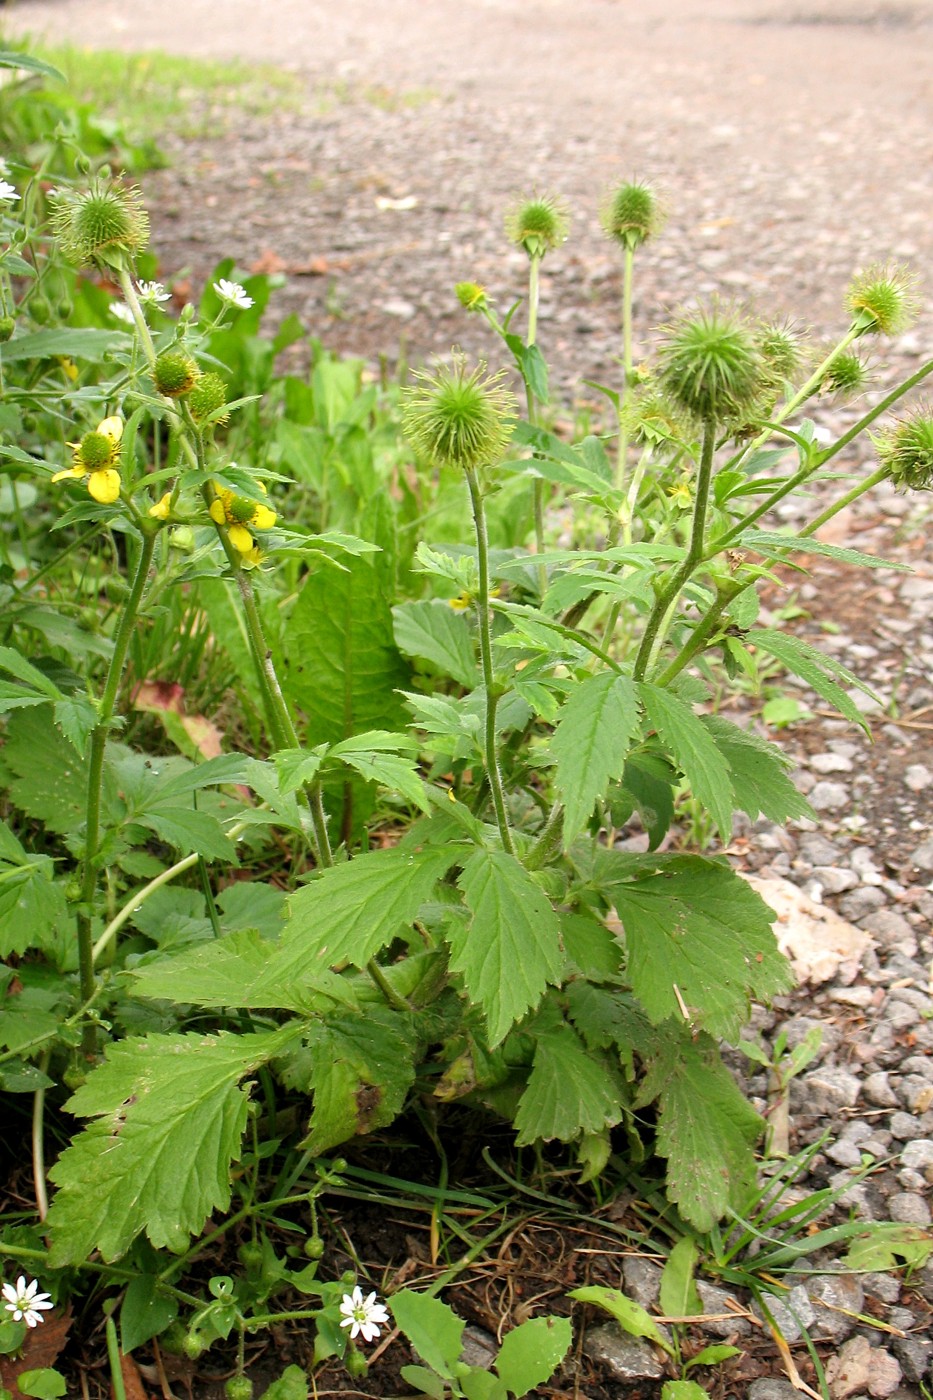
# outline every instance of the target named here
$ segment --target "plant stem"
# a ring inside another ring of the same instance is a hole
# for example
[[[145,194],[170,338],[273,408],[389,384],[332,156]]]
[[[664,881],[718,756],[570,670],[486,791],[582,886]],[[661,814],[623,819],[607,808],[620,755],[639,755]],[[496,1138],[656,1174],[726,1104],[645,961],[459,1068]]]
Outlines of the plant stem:
[[[148,362],[151,368],[155,365],[156,355],[153,340],[139,299],[128,272],[125,268],[121,268],[118,274],[118,279],[125,299],[133,315],[134,321]]]
[[[689,638],[678,654],[656,680],[656,684],[663,687],[669,684],[704,647],[728,605],[743,591],[753,585],[751,581],[744,584],[734,584],[731,588],[721,588],[712,604],[693,630]]]
[[[624,417],[624,410],[630,383],[633,365],[632,338],[632,294],[634,259],[634,249],[627,244],[624,251],[622,307],[623,367],[623,380],[619,411],[619,430],[617,452],[616,486],[620,491],[625,489],[627,474],[628,442],[628,427]]]
[[[137,614],[148,578],[156,537],[156,531],[144,533],[130,594],[126,601],[114,641],[114,648],[102,696],[98,708],[98,720],[90,736],[84,849],[77,931],[80,995],[85,1002],[93,997],[96,985],[92,936],[93,903],[96,890],[99,851],[101,795],[106,742],[114,712],[118,690]],[[96,1027],[88,1022],[82,1034],[82,1048],[85,1055],[92,1057],[96,1052]]]
[[[865,480],[858,483],[834,503],[830,505],[799,531],[798,538],[813,536],[821,526],[847,506],[887,477],[889,473],[887,467],[881,466]]]
[[[545,824],[531,850],[524,861],[525,868],[531,872],[540,869],[547,864],[554,852],[559,848],[562,835],[564,810],[563,805],[557,801],[553,806]]]
[[[537,323],[539,300],[539,282],[540,256],[531,255],[529,265],[528,320],[525,346],[529,347],[536,345]],[[544,531],[544,503],[545,481],[539,477],[533,481],[533,505],[536,552],[540,555],[544,553],[545,540]],[[530,425],[536,426],[538,421],[537,403],[527,377],[525,377],[527,416]],[[538,564],[536,570],[539,593],[543,599],[547,586],[547,572],[544,564]]]
[[[690,541],[686,555],[657,599],[649,617],[633,668],[633,679],[643,680],[652,659],[656,642],[660,643],[667,628],[669,613],[676,604],[684,585],[703,558],[703,546],[708,500],[713,471],[716,436],[715,420],[709,419],[704,427],[700,466],[697,479]]]
[[[498,826],[504,850],[514,855],[514,847],[508,823],[496,742],[496,714],[498,695],[494,680],[491,640],[489,593],[488,541],[482,492],[475,470],[467,469],[465,473],[470,493],[477,545],[479,585],[476,607],[479,631],[480,649],[486,701],[485,730],[486,769]]]
[[[48,1212],[44,1144],[44,1107],[46,1090],[44,1085],[35,1091],[33,1103],[32,1128],[32,1155],[34,1182],[37,1210],[40,1221],[45,1221]],[[38,1069],[43,1074],[47,1073],[51,1055],[51,1048],[44,1050],[39,1060]]]

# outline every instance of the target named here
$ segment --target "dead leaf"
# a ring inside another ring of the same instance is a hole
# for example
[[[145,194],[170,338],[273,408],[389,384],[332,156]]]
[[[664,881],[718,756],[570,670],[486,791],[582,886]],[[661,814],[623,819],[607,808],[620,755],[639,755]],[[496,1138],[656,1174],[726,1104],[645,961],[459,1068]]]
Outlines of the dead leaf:
[[[832,910],[816,903],[794,884],[779,877],[764,878],[746,875],[747,882],[777,913],[775,931],[780,949],[789,957],[798,981],[817,985],[830,981],[842,971],[842,980],[854,980],[863,955],[872,944],[869,935],[840,917]]]
[[[179,715],[184,715],[184,691],[181,684],[155,680],[144,680],[137,685],[132,698],[134,709],[146,712],[168,711]]]
[[[138,684],[133,693],[133,706],[139,711],[158,714],[162,718],[170,738],[178,744],[180,736],[177,731],[178,724],[199,753],[207,759],[219,756],[222,752],[222,733],[212,721],[201,715],[188,715],[185,710],[183,687],[177,683],[147,679]]]
[[[20,1356],[0,1355],[0,1385],[17,1394],[17,1378],[26,1371],[52,1367],[66,1344],[73,1318],[71,1306],[61,1311],[57,1310],[47,1315],[43,1323],[28,1331]]]
[[[269,248],[264,248],[259,257],[250,267],[249,271],[255,275],[273,275],[286,271],[287,263],[273,250]]]

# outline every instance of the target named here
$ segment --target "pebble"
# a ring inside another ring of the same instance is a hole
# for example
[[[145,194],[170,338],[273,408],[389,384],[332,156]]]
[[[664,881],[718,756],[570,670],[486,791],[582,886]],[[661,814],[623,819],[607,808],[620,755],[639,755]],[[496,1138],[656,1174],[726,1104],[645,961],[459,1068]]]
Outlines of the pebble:
[[[907,1142],[909,1146],[919,1139],[920,1120],[915,1116],[901,1111],[897,1111],[891,1115],[888,1121],[888,1128],[892,1136],[899,1140]]]
[[[913,1192],[900,1192],[890,1197],[887,1204],[891,1219],[898,1222],[926,1227],[931,1223],[931,1213],[930,1208],[923,1196]]]
[[[924,1113],[933,1103],[933,1085],[926,1078],[916,1075],[907,1075],[900,1083],[897,1089],[897,1093],[900,1101],[911,1113]]]
[[[906,786],[913,792],[925,791],[933,782],[933,772],[923,764],[912,764],[905,769],[904,781]]]
[[[892,1349],[900,1362],[904,1379],[914,1384],[921,1382],[933,1363],[933,1342],[920,1337],[909,1336],[904,1338],[894,1338],[891,1343]]]
[[[819,883],[823,892],[833,895],[842,893],[855,887],[859,884],[859,878],[852,870],[836,866],[814,866],[812,873],[813,879]]]
[[[695,1284],[705,1313],[712,1314],[726,1314],[721,1321],[708,1321],[703,1323],[703,1331],[722,1338],[747,1335],[752,1329],[752,1324],[744,1317],[738,1314],[731,1316],[732,1309],[729,1304],[736,1302],[735,1295],[717,1286],[698,1279]]]
[[[607,1324],[588,1329],[584,1337],[583,1350],[587,1356],[602,1367],[616,1381],[630,1381],[643,1379],[656,1380],[663,1378],[665,1368],[655,1349],[643,1340],[628,1336],[616,1326]]]
[[[778,1329],[786,1342],[793,1343],[801,1338],[803,1328],[809,1329],[815,1320],[816,1314],[805,1288],[798,1284],[781,1297],[769,1295],[767,1299],[767,1307]],[[763,1319],[764,1315],[756,1301],[751,1304],[751,1311]]]
[[[864,1290],[858,1275],[835,1274],[831,1275],[819,1275],[808,1280],[805,1287],[814,1309],[815,1319],[809,1332],[814,1338],[840,1343],[851,1334],[855,1326],[855,1317],[847,1314],[860,1314],[864,1308]]]
[[[800,1400],[800,1392],[789,1382],[776,1377],[763,1377],[752,1382],[747,1391],[748,1400]]]
[[[875,1071],[866,1076],[863,1082],[863,1093],[868,1102],[880,1107],[897,1107],[898,1100],[890,1084],[888,1071]]]
[[[848,787],[838,782],[821,781],[814,786],[809,795],[809,800],[814,809],[818,811],[837,811],[852,804]]]
[[[647,1311],[654,1309],[659,1303],[662,1268],[652,1261],[636,1255],[628,1255],[623,1260],[622,1268],[625,1294]]]
[[[901,1381],[901,1369],[896,1357],[879,1347],[873,1348],[865,1337],[857,1335],[845,1342],[838,1352],[830,1358],[826,1366],[826,1380],[833,1400],[843,1400],[865,1390],[875,1400],[885,1400],[894,1393]]]
[[[924,1171],[933,1167],[933,1140],[917,1138],[907,1142],[900,1155],[900,1160],[903,1166],[909,1169]]]
[[[824,752],[810,756],[809,765],[821,774],[827,774],[835,772],[853,772],[853,764],[850,758],[838,753]]]
[[[792,1110],[797,1113],[820,1116],[829,1116],[839,1109],[855,1107],[861,1091],[861,1081],[848,1071],[840,1069],[820,1070],[802,1076],[792,1082],[791,1089]]]
[[[883,907],[886,902],[886,896],[883,891],[874,885],[862,884],[841,899],[839,905],[839,913],[852,923],[856,923]]]
[[[499,1349],[495,1336],[471,1324],[465,1327],[462,1339],[462,1359],[471,1366],[478,1366],[489,1371],[495,1360]]]
[[[879,909],[863,919],[861,926],[876,939],[883,948],[897,947],[908,957],[914,956],[917,950],[917,942],[913,929],[904,916],[891,909]]]
[[[933,839],[917,847],[911,854],[909,859],[912,865],[923,872],[933,872]]]

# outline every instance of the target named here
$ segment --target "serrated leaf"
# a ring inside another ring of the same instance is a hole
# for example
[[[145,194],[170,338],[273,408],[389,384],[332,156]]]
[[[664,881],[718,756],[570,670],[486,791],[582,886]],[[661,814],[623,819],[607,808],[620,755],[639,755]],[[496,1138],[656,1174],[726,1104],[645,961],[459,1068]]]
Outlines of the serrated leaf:
[[[826,656],[796,637],[769,629],[753,629],[746,634],[746,642],[759,648],[780,661],[789,670],[803,679],[815,692],[832,705],[846,718],[868,731],[866,720],[848,695],[831,677],[844,680],[847,684],[874,698],[874,692],[858,677],[833,658]]]
[[[392,609],[395,642],[405,655],[428,661],[445,675],[452,677],[468,690],[472,690],[480,680],[474,645],[467,619],[463,613],[454,611],[446,601],[426,600],[398,605]]]
[[[663,1050],[650,1065],[638,1095],[640,1105],[659,1099],[656,1151],[668,1160],[667,1191],[686,1221],[700,1231],[708,1231],[731,1208],[742,1211],[756,1173],[752,1148],[764,1126],[722,1063],[716,1043],[703,1032],[695,1041],[688,1031],[667,1036]]]
[[[310,965],[350,963],[361,968],[404,927],[410,926],[436,885],[457,858],[457,848],[444,846],[413,853],[398,848],[366,853],[345,864],[334,867],[288,898],[289,919],[284,936],[280,970],[292,964],[296,970]]]
[[[46,1220],[52,1236],[51,1267],[82,1263],[96,1248],[109,1263],[123,1255],[142,1230],[155,1247],[180,1251],[214,1210],[227,1210],[231,1199],[230,1166],[239,1153],[249,1095],[238,1083],[279,1052],[295,1037],[292,1028],[263,1034],[157,1035],[110,1044],[105,1059],[67,1104],[77,1116],[95,1118],[61,1155],[49,1175],[58,1188]]]
[[[551,743],[551,751],[556,761],[555,789],[565,807],[564,842],[569,845],[588,820],[598,797],[604,796],[611,780],[621,777],[627,753],[638,726],[638,713],[635,686],[630,678],[608,672],[588,679],[579,684],[562,707],[557,727]]]
[[[600,921],[579,914],[560,914],[561,935],[565,953],[569,961],[586,979],[596,982],[611,980],[618,976],[622,952],[620,944],[613,933]]]
[[[28,948],[45,944],[56,925],[66,915],[66,904],[62,888],[54,882],[54,863],[49,856],[28,854],[7,826],[0,820],[0,957],[7,958],[11,953],[22,954]]]
[[[589,1285],[570,1291],[567,1296],[578,1301],[596,1306],[609,1313],[626,1333],[632,1336],[646,1338],[663,1349],[669,1355],[673,1355],[673,1349],[660,1330],[657,1324],[641,1306],[616,1289],[594,1285]]]
[[[683,1236],[672,1248],[663,1269],[660,1284],[660,1304],[663,1314],[667,1317],[697,1316],[703,1313],[703,1306],[695,1285],[695,1273],[699,1255],[699,1246],[691,1236]]]
[[[750,998],[763,1000],[792,986],[789,963],[779,951],[772,930],[773,912],[745,882],[721,861],[693,855],[658,855],[641,878],[606,885],[623,926],[628,957],[625,973],[635,995],[655,1025],[669,1018],[682,1023],[685,1007],[693,1026],[702,1026],[722,1038],[735,1039],[746,1022]]]
[[[7,363],[31,359],[66,357],[73,360],[86,359],[98,361],[109,351],[125,343],[125,332],[91,328],[50,328],[16,337],[0,346],[0,361]]]
[[[308,1012],[312,1007],[328,1004],[320,998],[353,1002],[348,985],[324,968],[319,969],[314,981],[306,974],[299,978],[292,967],[280,974],[276,966],[277,948],[253,929],[246,929],[209,942],[199,943],[175,956],[135,967],[131,971],[138,995],[209,1007],[241,1007],[253,1009],[282,1009]]]
[[[57,834],[73,833],[84,824],[86,804],[86,783],[83,767],[74,748],[55,727],[50,709],[21,710],[8,722],[1,762],[14,773],[8,784],[9,795],[16,806]],[[105,770],[102,803],[107,816],[112,812],[113,787]]]
[[[264,1392],[264,1400],[308,1400],[309,1390],[307,1374],[303,1368],[296,1365],[289,1365],[278,1379],[271,1384]]]
[[[563,964],[558,919],[548,898],[516,858],[502,851],[477,850],[465,865],[458,882],[473,917],[470,921],[453,920],[450,932],[451,970],[462,975],[470,999],[482,1008],[486,1020],[490,1049],[499,1044],[515,1022],[540,1001],[547,984],[559,981]]]
[[[77,696],[63,699],[53,704],[53,713],[56,724],[67,739],[71,742],[79,756],[84,757],[88,738],[98,722],[98,713],[94,706],[85,697]]]
[[[612,808],[614,825],[623,825],[633,810],[637,809],[642,823],[649,835],[649,849],[653,851],[661,844],[674,819],[674,788],[677,782],[676,771],[671,768],[668,760],[659,754],[642,752],[627,759],[622,775],[622,788],[619,795],[623,809],[617,817],[615,801]]]
[[[305,1148],[315,1154],[324,1153],[355,1136],[367,1134],[391,1123],[401,1110],[414,1080],[416,1039],[412,1025],[394,1009],[371,1006],[359,1014],[333,1014],[307,1031],[305,1048],[296,1054],[293,1067],[284,1071],[285,1082],[313,1092],[313,1106]]]
[[[807,553],[827,557],[843,563],[878,568],[909,570],[910,566],[904,563],[892,561],[821,541],[812,537],[786,536],[779,533],[752,530],[742,534],[741,538],[735,541],[735,548],[749,548],[769,558],[780,558],[788,553]]]
[[[368,781],[378,783],[383,787],[398,794],[426,814],[430,811],[430,804],[425,786],[414,761],[401,755],[382,752],[347,752],[339,755],[340,760]],[[331,758],[336,755],[332,750]]]
[[[48,699],[59,700],[63,698],[62,693],[46,674],[30,663],[16,649],[6,646],[0,646],[0,671],[5,671],[14,676]]]
[[[465,1324],[447,1305],[434,1298],[407,1290],[400,1290],[388,1301],[396,1323],[421,1358],[433,1371],[449,1380],[453,1379],[454,1369],[460,1358],[462,1349],[462,1337]]]
[[[226,836],[220,822],[209,813],[182,806],[162,806],[135,813],[135,821],[153,831],[163,840],[184,854],[195,852],[207,859],[236,864],[238,859],[235,844]]]
[[[774,745],[718,716],[705,716],[701,720],[729,765],[733,795],[733,805],[755,819],[760,813],[771,821],[781,825],[789,819],[812,818],[816,815],[804,796],[796,788],[788,776],[791,761]]]
[[[623,1087],[607,1060],[590,1053],[575,1032],[568,1025],[557,1025],[537,1036],[531,1073],[514,1118],[518,1145],[526,1145],[541,1140],[573,1141],[583,1134],[596,1134],[617,1124],[622,1118]]]
[[[638,688],[648,719],[682,771],[694,795],[710,813],[724,841],[729,841],[732,823],[732,794],[728,765],[699,719],[690,708],[670,692],[643,681]]]
[[[526,1320],[504,1337],[495,1365],[496,1372],[510,1393],[517,1397],[523,1397],[536,1387],[547,1381],[566,1355],[572,1340],[572,1330],[569,1318],[550,1316]]]

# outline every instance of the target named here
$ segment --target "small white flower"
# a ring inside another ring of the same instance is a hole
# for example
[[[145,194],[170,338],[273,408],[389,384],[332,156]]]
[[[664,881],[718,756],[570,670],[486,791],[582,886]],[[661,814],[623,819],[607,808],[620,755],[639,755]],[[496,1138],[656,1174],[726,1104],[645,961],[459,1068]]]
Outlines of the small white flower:
[[[221,299],[231,305],[243,309],[247,309],[253,306],[254,302],[241,284],[222,278],[217,282],[213,283],[213,288]]]
[[[368,1344],[380,1336],[380,1326],[388,1323],[389,1317],[386,1307],[382,1304],[376,1302],[376,1292],[371,1292],[364,1300],[361,1289],[357,1284],[350,1294],[343,1295],[339,1310],[342,1315],[340,1327],[351,1327],[350,1339],[354,1340],[360,1334]]]
[[[131,326],[135,326],[135,320],[132,312],[128,305],[122,302],[113,301],[109,307],[109,313],[117,320]]]
[[[13,185],[4,179],[0,179],[0,202],[12,203],[21,197]]]
[[[25,1321],[29,1329],[44,1321],[41,1311],[50,1309],[54,1307],[49,1294],[38,1292],[38,1281],[34,1280],[27,1285],[26,1277],[21,1275],[15,1285],[3,1284],[2,1295],[7,1300],[4,1305],[5,1309],[12,1313],[14,1322]]]
[[[166,302],[171,300],[171,294],[167,291],[162,283],[155,281],[139,281],[136,286],[142,304],[151,306]]]

